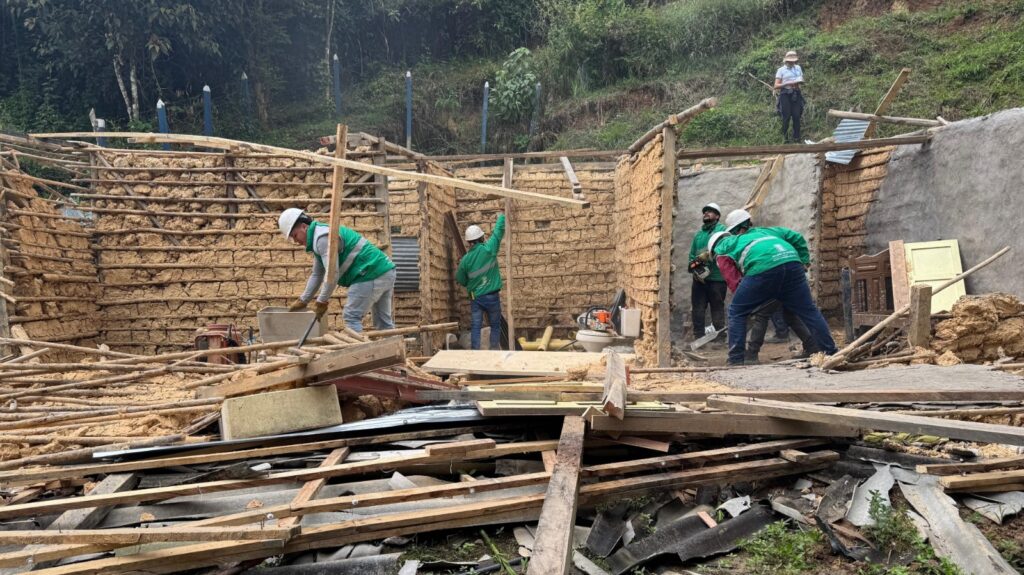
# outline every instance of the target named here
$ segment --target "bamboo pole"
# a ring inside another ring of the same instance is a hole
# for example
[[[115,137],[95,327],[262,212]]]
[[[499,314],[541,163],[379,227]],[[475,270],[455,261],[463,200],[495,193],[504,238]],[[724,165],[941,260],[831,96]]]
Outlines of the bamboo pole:
[[[845,361],[852,351],[859,347],[909,311],[911,306],[907,304],[874,326],[860,337],[830,357],[822,364],[821,369],[832,369]],[[933,288],[933,295],[961,281],[975,272],[987,266],[1010,251],[1010,247],[1006,246],[985,260],[955,277]]]
[[[0,470],[16,469],[32,465],[61,465],[84,462],[90,460],[95,453],[166,445],[180,442],[186,439],[184,435],[170,435],[153,438],[149,438],[138,441],[97,446],[55,453],[32,456],[0,462]]]
[[[836,110],[828,110],[827,116],[843,119],[849,119],[870,121],[874,122],[917,126],[928,127],[937,127],[943,124],[937,120],[902,117],[885,116],[863,113],[848,112]]]

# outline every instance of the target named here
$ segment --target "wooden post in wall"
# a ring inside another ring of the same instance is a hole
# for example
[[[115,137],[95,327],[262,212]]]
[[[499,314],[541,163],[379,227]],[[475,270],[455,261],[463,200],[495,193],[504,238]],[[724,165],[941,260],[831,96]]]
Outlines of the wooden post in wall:
[[[11,338],[11,331],[7,302],[4,298],[0,297],[0,337]],[[0,241],[0,278],[9,279],[5,275],[5,268],[8,264],[8,255],[4,244]],[[6,213],[6,195],[0,194],[0,220],[8,221],[8,217]],[[14,292],[13,286],[0,282],[0,290],[13,296]],[[16,348],[0,344],[0,356],[8,355],[9,351]],[[0,188],[5,184],[4,180],[0,178]]]
[[[657,362],[659,367],[669,367],[671,362],[670,313],[670,287],[673,220],[673,207],[677,174],[676,169],[676,132],[674,126],[668,125],[663,128],[663,181],[661,193],[659,260],[658,265],[658,290],[656,340],[657,344]]]
[[[515,202],[510,198],[506,198],[505,202],[506,226],[506,236],[504,240],[506,248],[506,266],[507,272],[506,283],[508,296],[506,318],[508,329],[508,346],[510,351],[515,349],[515,328],[513,307],[514,303],[513,296],[512,227],[512,216]],[[505,158],[503,168],[502,187],[511,188],[513,180],[513,158]]]
[[[392,254],[392,248],[390,218],[390,207],[388,203],[388,176],[379,174],[374,176],[374,194],[376,199],[380,200],[378,207],[378,212],[382,214],[384,219],[384,232],[383,237],[387,242],[387,246],[381,246],[390,257]],[[378,150],[380,155],[373,156],[372,161],[373,164],[383,166],[386,160],[386,142],[384,137],[380,136],[378,140]]]
[[[341,223],[342,199],[344,185],[345,171],[343,167],[335,165],[333,170],[332,183],[332,192],[329,216],[328,251],[326,277],[324,281],[330,281],[337,272],[339,264],[338,259],[340,239],[339,228]],[[339,159],[345,159],[347,148],[347,125],[337,124],[335,157]]]
[[[908,342],[913,347],[922,347],[927,349],[930,345],[931,327],[930,318],[931,314],[932,286],[927,284],[918,284],[911,286],[910,305],[910,318],[908,332]]]

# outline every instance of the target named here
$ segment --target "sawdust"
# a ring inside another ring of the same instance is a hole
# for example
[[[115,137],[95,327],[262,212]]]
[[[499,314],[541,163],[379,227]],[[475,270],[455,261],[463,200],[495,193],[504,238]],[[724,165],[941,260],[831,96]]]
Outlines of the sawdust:
[[[984,295],[963,297],[955,303],[951,311],[952,318],[938,322],[931,347],[943,356],[950,352],[965,362],[980,362],[994,360],[1004,357],[1016,357],[1024,353],[1024,304],[1015,296],[1003,293],[993,293]]]
[[[700,374],[684,373],[680,374],[631,374],[630,388],[642,391],[688,392],[707,392],[730,391],[734,389],[719,382],[708,379]]]

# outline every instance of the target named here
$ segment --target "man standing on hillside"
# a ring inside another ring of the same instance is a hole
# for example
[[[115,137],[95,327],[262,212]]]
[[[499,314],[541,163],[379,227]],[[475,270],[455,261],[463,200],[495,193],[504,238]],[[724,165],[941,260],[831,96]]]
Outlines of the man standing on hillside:
[[[797,63],[799,59],[795,51],[788,51],[784,58],[784,65],[777,69],[774,86],[778,93],[778,109],[782,119],[782,132],[785,143],[800,143],[800,124],[804,105],[804,101],[801,91],[801,86],[804,81],[801,66]],[[791,138],[789,134],[789,126],[791,119],[793,128]]]
[[[810,331],[819,349],[830,355],[837,351],[826,321],[812,299],[806,276],[806,268],[811,263],[806,241],[801,234],[787,228],[753,228],[750,213],[742,209],[731,212],[726,219],[727,231],[715,233],[709,240],[709,248],[718,259],[727,279],[736,274],[732,281],[739,281],[729,309],[728,361],[729,365],[743,365],[745,360],[747,323],[748,317],[764,304],[773,300],[779,300],[784,308],[799,318]]]
[[[343,318],[346,326],[357,332],[362,332],[362,319],[371,307],[375,329],[394,329],[392,317],[393,290],[396,277],[395,265],[387,255],[357,232],[341,225],[337,232],[341,239],[338,255],[337,277],[325,278],[326,268],[325,260],[328,256],[329,226],[314,221],[299,208],[288,208],[279,216],[279,227],[283,235],[296,244],[305,246],[305,251],[313,253],[314,259],[313,268],[304,291],[295,302],[289,306],[289,312],[304,309],[312,299],[319,287],[320,291],[313,306],[318,320],[327,312],[331,295],[338,285],[349,288],[343,312]]]
[[[502,283],[497,257],[505,227],[505,216],[502,212],[498,217],[490,238],[485,241],[483,229],[476,225],[470,225],[465,232],[465,239],[470,245],[470,249],[460,261],[456,274],[456,281],[468,290],[471,301],[471,348],[479,351],[484,312],[487,314],[490,327],[489,350],[500,350],[501,330],[501,312],[500,291]]]
[[[720,222],[720,207],[715,203],[709,203],[702,208],[702,226],[692,240],[689,254],[690,270],[692,275],[691,304],[694,339],[705,336],[706,314],[709,306],[714,329],[719,330],[725,328],[725,311],[726,283],[713,257],[703,256],[707,251],[710,235],[726,229]]]

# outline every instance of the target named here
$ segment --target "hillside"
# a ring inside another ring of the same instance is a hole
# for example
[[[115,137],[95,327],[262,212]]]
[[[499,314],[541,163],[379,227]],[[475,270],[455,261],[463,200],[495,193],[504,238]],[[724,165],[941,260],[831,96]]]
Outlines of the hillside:
[[[722,21],[709,20],[708,45],[722,47],[709,55],[666,54],[666,71],[651,75],[637,74],[585,91],[575,81],[566,93],[547,93],[540,137],[533,142],[532,148],[566,149],[588,147],[607,149],[623,148],[651,125],[707,96],[718,96],[720,107],[689,125],[683,136],[686,145],[744,145],[780,143],[773,97],[752,75],[769,83],[786,49],[798,49],[808,81],[805,90],[808,105],[804,115],[804,138],[819,139],[828,136],[835,123],[826,121],[827,109],[871,111],[901,68],[912,67],[911,79],[890,111],[891,115],[960,119],[1020,105],[1024,98],[1021,51],[1024,44],[1023,1],[998,0],[981,2],[854,2],[838,10],[835,3],[811,2],[782,14],[750,13],[747,22],[725,22],[726,15],[716,13]],[[473,152],[479,150],[482,86],[502,64],[497,59],[426,64],[412,69],[416,79],[414,148],[435,153]],[[357,86],[347,101],[345,121],[359,129],[404,139],[401,70],[392,70]],[[667,37],[693,29],[686,16],[704,2],[677,1],[653,10],[656,24]],[[495,120],[492,108],[488,151],[524,149],[528,122],[502,123]],[[278,142],[306,146],[314,135],[331,132],[332,120],[297,123],[270,136]],[[552,53],[550,45],[534,49],[533,63],[543,70]],[[740,34],[746,25],[751,31],[750,37],[714,37],[714,30],[731,26]],[[734,0],[728,5],[753,4]],[[889,127],[881,135],[900,129]]]

